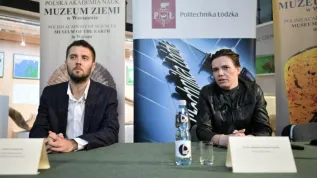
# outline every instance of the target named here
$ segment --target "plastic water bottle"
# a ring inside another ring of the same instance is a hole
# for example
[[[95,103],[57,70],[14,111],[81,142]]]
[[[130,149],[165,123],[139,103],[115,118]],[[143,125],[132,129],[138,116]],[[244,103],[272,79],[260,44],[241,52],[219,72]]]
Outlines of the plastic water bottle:
[[[191,145],[190,124],[188,111],[186,105],[186,100],[179,100],[178,112],[176,116],[176,131],[175,148],[176,164],[179,165],[189,165],[192,163],[191,146]]]

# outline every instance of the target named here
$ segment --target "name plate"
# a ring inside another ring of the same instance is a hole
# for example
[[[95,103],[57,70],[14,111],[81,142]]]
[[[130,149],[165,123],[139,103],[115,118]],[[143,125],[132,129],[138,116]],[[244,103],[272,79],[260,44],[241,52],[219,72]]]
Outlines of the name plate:
[[[297,171],[290,142],[288,137],[247,137],[229,136],[229,142],[227,152],[226,167],[232,167],[233,173],[296,173]]]
[[[44,139],[0,139],[0,175],[33,175],[38,174],[38,169],[49,169],[50,165],[48,159],[44,142]]]

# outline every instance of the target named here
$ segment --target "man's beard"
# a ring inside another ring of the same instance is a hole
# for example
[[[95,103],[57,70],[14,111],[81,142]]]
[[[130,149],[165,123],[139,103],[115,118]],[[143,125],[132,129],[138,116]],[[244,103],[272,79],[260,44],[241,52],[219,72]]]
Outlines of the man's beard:
[[[82,76],[78,76],[74,75],[74,74],[67,66],[67,71],[69,75],[70,78],[73,82],[78,84],[83,82],[87,80],[87,77],[88,79],[90,75],[90,71],[88,74],[83,74]],[[88,70],[91,71],[91,68]]]

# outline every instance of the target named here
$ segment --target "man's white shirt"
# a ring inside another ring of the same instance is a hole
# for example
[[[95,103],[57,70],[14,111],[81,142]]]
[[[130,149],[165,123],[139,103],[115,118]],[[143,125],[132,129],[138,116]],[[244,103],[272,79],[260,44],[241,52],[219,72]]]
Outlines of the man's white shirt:
[[[77,142],[78,146],[78,150],[82,150],[88,143],[87,141],[77,137],[83,134],[84,119],[85,111],[85,103],[87,98],[88,92],[90,85],[90,79],[85,89],[84,94],[80,99],[76,100],[72,93],[70,88],[70,84],[68,84],[68,86],[67,93],[69,97],[68,108],[67,124],[66,133],[68,139],[73,139]]]

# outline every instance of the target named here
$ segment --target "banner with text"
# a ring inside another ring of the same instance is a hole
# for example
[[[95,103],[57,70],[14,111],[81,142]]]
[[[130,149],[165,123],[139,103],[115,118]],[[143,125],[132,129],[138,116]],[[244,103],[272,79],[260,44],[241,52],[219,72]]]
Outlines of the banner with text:
[[[51,0],[44,0],[40,2],[41,47],[40,86],[41,91],[47,86],[67,81],[69,78],[65,64],[67,46],[71,44],[73,41],[82,39],[87,41],[94,47],[96,54],[96,67],[91,77],[93,80],[116,89],[118,93],[118,98],[119,104],[118,108],[120,128],[119,139],[120,143],[124,141],[124,123],[125,84],[124,75],[125,71],[124,54],[125,26],[125,0],[105,0],[83,1],[63,0],[59,1]]]
[[[273,1],[274,33],[274,51],[276,59],[275,64],[276,68],[276,88],[277,114],[277,126],[279,132],[289,123],[296,124],[312,122],[317,122],[317,37],[317,0],[305,1],[301,0],[297,1],[281,0],[277,0]]]
[[[195,117],[197,113],[197,105],[199,93],[201,88],[213,81],[211,68],[208,60],[211,54],[220,49],[225,48],[229,48],[239,54],[242,67],[242,73],[254,80],[255,74],[255,52],[256,30],[256,1],[252,0],[235,1],[227,0],[166,0],[162,1],[148,0],[141,0],[133,3],[134,41],[134,64],[135,80],[134,89],[135,93],[134,142],[173,142],[175,139],[175,116],[177,112],[178,100],[182,99],[187,100],[187,104],[192,124],[195,124]]]

